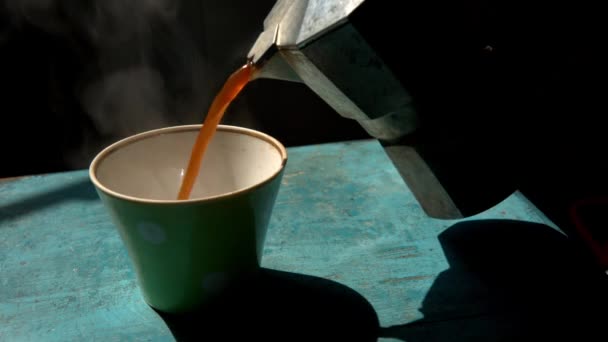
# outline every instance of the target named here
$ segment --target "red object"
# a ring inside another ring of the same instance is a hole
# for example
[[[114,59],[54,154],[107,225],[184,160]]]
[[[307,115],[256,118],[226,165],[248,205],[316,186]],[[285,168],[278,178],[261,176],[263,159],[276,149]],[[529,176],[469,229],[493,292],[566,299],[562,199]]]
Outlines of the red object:
[[[601,265],[608,273],[608,197],[585,198],[577,201],[572,204],[569,211],[570,217],[576,229],[582,238],[589,246],[592,252],[596,257]],[[599,215],[602,219],[597,219]]]

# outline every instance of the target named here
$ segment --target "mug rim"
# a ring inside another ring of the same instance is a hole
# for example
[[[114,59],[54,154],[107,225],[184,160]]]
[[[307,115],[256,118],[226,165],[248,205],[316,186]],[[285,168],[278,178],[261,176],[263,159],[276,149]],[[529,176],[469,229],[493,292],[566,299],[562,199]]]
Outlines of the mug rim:
[[[203,124],[195,124],[191,125],[182,125],[165,127],[151,130],[132,135],[119,140],[102,149],[93,159],[89,167],[89,177],[95,187],[107,195],[116,198],[132,202],[151,204],[164,204],[169,205],[213,202],[230,198],[245,193],[250,192],[274,180],[284,169],[286,165],[288,157],[287,151],[283,144],[273,137],[265,133],[252,129],[230,125],[217,125],[217,131],[228,132],[246,135],[262,140],[272,145],[279,152],[281,159],[281,165],[271,175],[267,176],[264,180],[250,186],[241,189],[212,196],[182,200],[175,199],[169,200],[148,199],[134,196],[126,195],[108,188],[97,178],[96,172],[99,166],[108,155],[117,150],[123,147],[142,140],[162,134],[191,131],[199,131]]]

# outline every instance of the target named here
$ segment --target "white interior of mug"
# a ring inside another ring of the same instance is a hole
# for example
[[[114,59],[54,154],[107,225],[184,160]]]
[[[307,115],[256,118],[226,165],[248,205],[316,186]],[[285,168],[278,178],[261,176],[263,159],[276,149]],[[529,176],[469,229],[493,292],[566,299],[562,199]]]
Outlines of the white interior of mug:
[[[191,125],[165,128],[139,134],[119,141],[100,152],[93,161],[90,168],[91,180],[103,191],[112,195],[141,200],[154,200],[167,201],[176,200],[179,189],[186,170],[193,146],[201,125]],[[222,196],[251,188],[270,180],[278,174],[286,163],[287,155],[285,148],[275,139],[261,132],[239,127],[220,125],[208,147],[190,197],[192,200]]]

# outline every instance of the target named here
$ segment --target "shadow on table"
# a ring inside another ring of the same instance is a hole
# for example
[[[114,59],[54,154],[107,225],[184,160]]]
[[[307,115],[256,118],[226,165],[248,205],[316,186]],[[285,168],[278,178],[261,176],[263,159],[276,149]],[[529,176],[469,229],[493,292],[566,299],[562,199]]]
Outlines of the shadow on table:
[[[176,315],[158,312],[178,341],[343,341],[376,341],[379,327],[378,318],[371,304],[357,292],[343,285],[326,279],[305,275],[267,269],[263,269],[258,273],[241,279],[196,313]]]
[[[606,311],[608,283],[603,275],[593,268],[592,262],[564,235],[546,225],[508,220],[481,220],[458,223],[439,235],[439,240],[451,267],[439,275],[426,296],[420,310],[424,315],[423,319],[407,324],[382,329],[380,336],[397,338],[408,342],[425,341],[495,341],[554,340],[585,341],[605,338]]]
[[[70,200],[98,200],[99,198],[93,185],[88,178],[75,181],[53,189],[49,191],[37,192],[25,198],[12,202],[8,202],[0,205],[0,223],[5,219],[12,219],[17,217],[26,215],[32,212],[43,209],[46,207]]]

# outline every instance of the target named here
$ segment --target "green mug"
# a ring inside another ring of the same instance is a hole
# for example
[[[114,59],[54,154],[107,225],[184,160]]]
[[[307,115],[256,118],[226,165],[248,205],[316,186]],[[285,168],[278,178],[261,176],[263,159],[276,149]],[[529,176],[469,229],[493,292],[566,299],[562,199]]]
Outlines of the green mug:
[[[139,286],[146,302],[157,310],[173,313],[185,312],[197,308],[241,273],[256,270],[260,264],[267,229],[287,160],[287,152],[283,145],[272,137],[254,130],[232,126],[220,125],[206,151],[198,177],[189,200],[176,200],[193,145],[201,125],[186,125],[152,130],[123,139],[107,147],[95,157],[90,166],[89,175],[105,207],[109,212],[127,250],[136,273]]]

